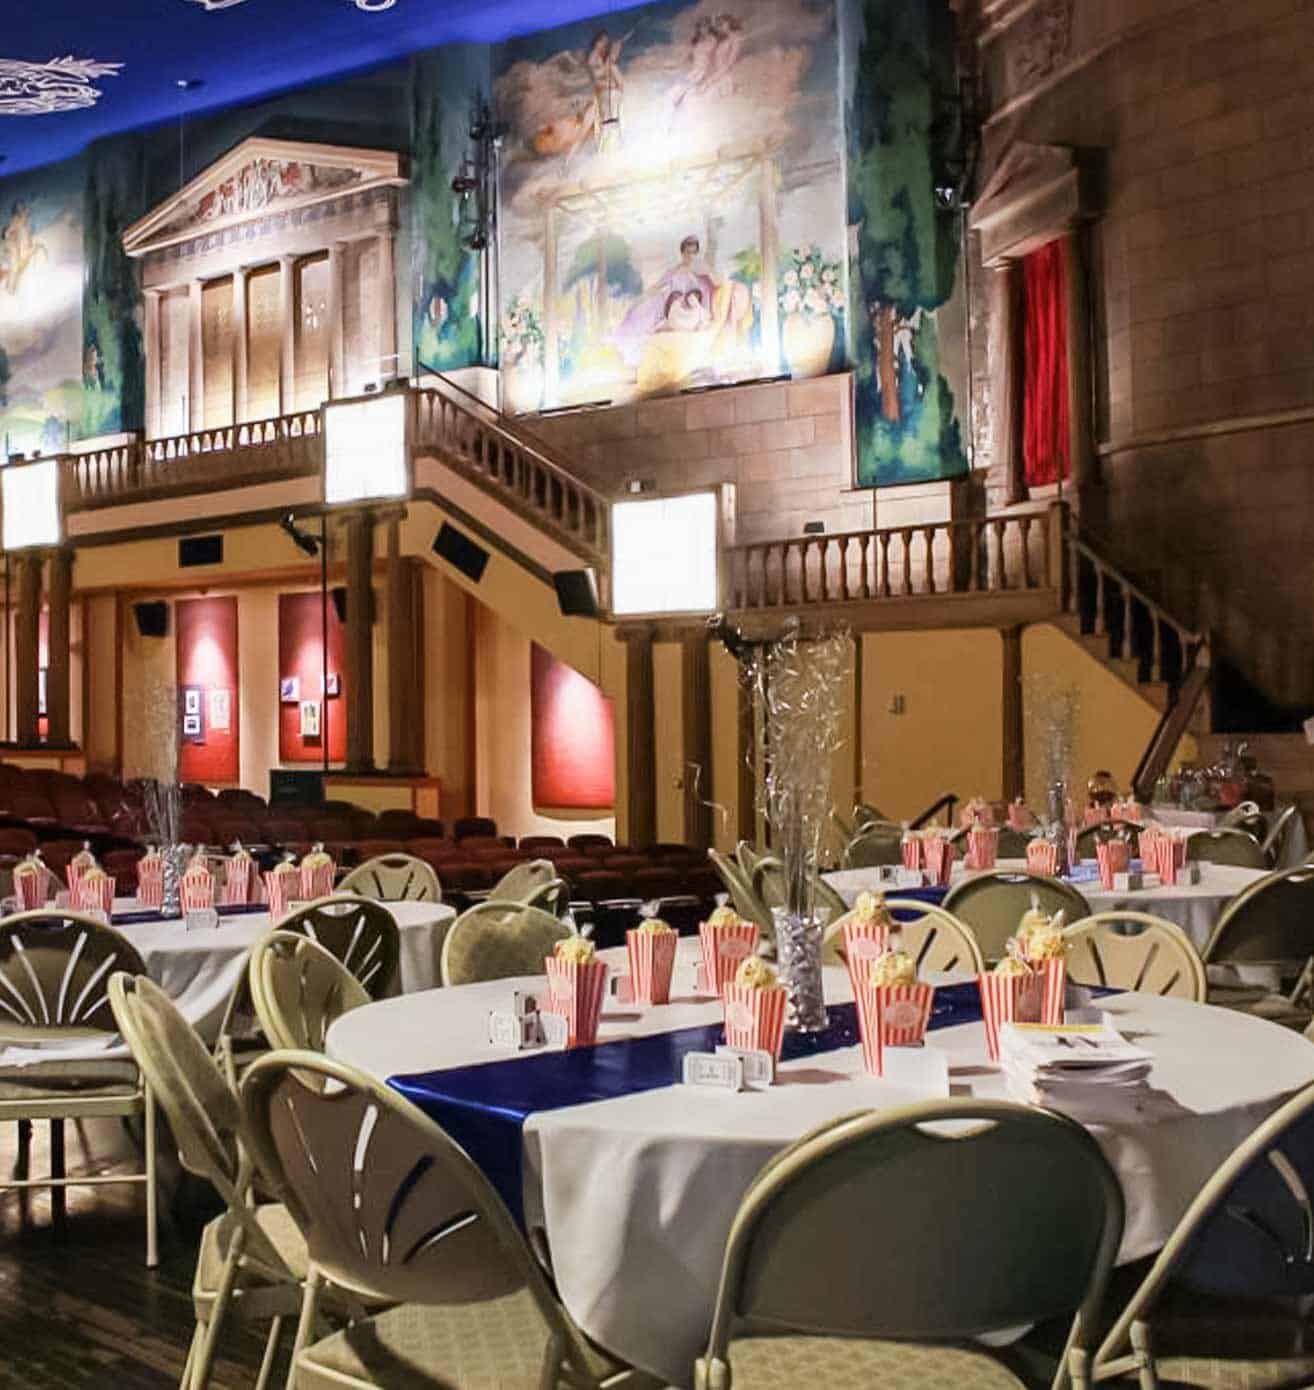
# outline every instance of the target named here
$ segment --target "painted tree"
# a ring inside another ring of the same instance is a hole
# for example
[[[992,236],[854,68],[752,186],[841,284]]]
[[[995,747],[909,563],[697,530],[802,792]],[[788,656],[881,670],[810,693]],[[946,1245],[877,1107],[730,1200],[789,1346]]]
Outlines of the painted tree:
[[[861,459],[860,480],[868,483],[945,476],[965,467],[959,432],[953,424],[952,391],[938,369],[930,376],[916,358],[919,347],[939,366],[933,315],[952,293],[957,253],[957,212],[940,207],[935,189],[954,150],[955,122],[948,119],[955,93],[952,22],[944,0],[861,0],[862,35],[848,116],[850,225],[856,230],[857,251],[852,282]],[[934,436],[945,418],[952,424],[942,437],[938,460],[927,459],[928,428]]]

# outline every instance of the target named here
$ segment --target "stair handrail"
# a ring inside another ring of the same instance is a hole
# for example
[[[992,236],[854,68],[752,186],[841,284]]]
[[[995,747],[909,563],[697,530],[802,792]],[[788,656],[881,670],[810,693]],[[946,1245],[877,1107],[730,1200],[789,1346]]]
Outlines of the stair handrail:
[[[947,810],[949,814],[949,825],[953,823],[953,811],[960,798],[956,793],[949,792],[943,795],[917,817],[909,823],[911,829],[919,829],[931,821],[943,810]]]

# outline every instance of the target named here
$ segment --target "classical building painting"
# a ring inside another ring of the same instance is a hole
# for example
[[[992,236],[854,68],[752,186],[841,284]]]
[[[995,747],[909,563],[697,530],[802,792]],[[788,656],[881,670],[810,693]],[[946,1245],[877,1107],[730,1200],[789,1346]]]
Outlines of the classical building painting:
[[[83,280],[82,166],[76,163],[7,182],[0,208],[0,429],[11,452],[56,451],[79,432],[81,416],[80,327]]]
[[[516,41],[498,51],[495,87],[497,113],[506,133],[502,167],[501,243],[503,399],[516,412],[603,399],[618,400],[779,374],[813,375],[843,364],[847,294],[843,240],[836,20],[834,0],[702,0],[662,4]]]

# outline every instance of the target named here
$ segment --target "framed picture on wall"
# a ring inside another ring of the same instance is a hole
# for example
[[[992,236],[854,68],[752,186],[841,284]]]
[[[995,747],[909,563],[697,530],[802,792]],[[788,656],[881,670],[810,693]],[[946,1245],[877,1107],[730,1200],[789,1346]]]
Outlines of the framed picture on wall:
[[[202,711],[202,692],[200,688],[190,687],[184,689],[184,715],[200,715]]]
[[[182,730],[184,740],[189,742],[198,743],[203,742],[203,726],[202,719],[199,713],[195,714],[184,713],[183,717]]]
[[[300,733],[303,738],[318,738],[320,734],[320,705],[318,701],[305,700],[300,702]]]
[[[339,673],[333,672],[327,673],[325,688],[326,697],[331,698],[339,697],[341,692],[341,678]]]
[[[296,676],[280,678],[280,702],[296,704],[300,701],[300,679]]]
[[[216,731],[228,731],[231,726],[231,691],[222,688],[209,691],[209,726]]]
[[[38,715],[43,716],[48,715],[48,668],[42,666],[38,671]]]

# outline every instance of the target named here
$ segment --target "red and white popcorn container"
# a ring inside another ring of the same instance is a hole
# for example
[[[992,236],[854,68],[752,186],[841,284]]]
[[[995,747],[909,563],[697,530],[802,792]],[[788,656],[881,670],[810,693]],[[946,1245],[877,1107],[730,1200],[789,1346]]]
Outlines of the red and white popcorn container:
[[[115,887],[114,880],[105,874],[92,878],[85,875],[79,880],[77,888],[72,894],[72,903],[75,910],[83,912],[104,914],[104,920],[108,923],[112,910]]]
[[[37,910],[45,906],[52,879],[45,865],[36,860],[25,861],[15,869],[13,877],[15,892],[22,910],[27,911]]]
[[[703,922],[699,929],[707,991],[721,996],[726,985],[732,982],[741,963],[757,951],[759,932],[756,924],[750,922],[722,925]]]
[[[89,845],[84,843],[83,849],[71,858],[67,867],[66,876],[72,903],[78,902],[78,887],[86,873],[97,864]]]
[[[1108,808],[1096,805],[1087,807],[1083,814],[1083,826],[1087,827],[1104,823],[1110,819],[1110,813]]]
[[[1155,865],[1162,884],[1173,885],[1177,882],[1178,875],[1185,865],[1186,843],[1184,838],[1173,835],[1159,835],[1154,842]]]
[[[867,986],[881,995],[880,1032],[882,1047],[919,1046],[924,1043],[934,998],[934,986],[919,983],[912,985],[882,986]]]
[[[968,848],[964,866],[971,870],[982,871],[993,869],[997,861],[999,832],[997,828],[978,824],[968,831],[967,836]]]
[[[630,929],[626,935],[626,940],[631,984],[634,1002],[649,1006],[669,1004],[672,978],[679,938],[675,931],[657,932]]]
[[[183,875],[180,887],[181,905],[184,913],[213,908],[215,891],[214,875],[207,869],[198,864],[189,868]]]
[[[608,971],[607,963],[596,960],[582,962],[566,961],[554,956],[545,959],[548,982],[549,1010],[565,1018],[567,1026],[567,1047],[589,1045],[596,1041]]]
[[[1128,872],[1130,864],[1130,846],[1125,840],[1116,839],[1097,843],[1096,850],[1101,885],[1106,891],[1114,888],[1114,875]]]
[[[227,860],[221,903],[228,906],[244,905],[249,901],[253,871],[253,859],[245,853],[238,853]]]
[[[992,1061],[998,1061],[1000,1029],[1006,1022],[1041,1023],[1044,1003],[1044,979],[1038,972],[1029,971],[1023,975],[983,974],[978,976],[978,981],[988,1054]]]
[[[336,876],[336,866],[330,861],[311,865],[302,864],[300,871],[301,898],[307,902],[332,895]]]
[[[1058,847],[1046,840],[1038,839],[1031,842],[1027,847],[1026,858],[1027,869],[1030,873],[1048,877],[1055,877],[1058,867]]]
[[[863,981],[857,987],[855,993],[859,1031],[865,1069],[869,1075],[878,1077],[883,1076],[883,1037],[882,1018],[885,989],[871,985],[869,981]]]
[[[754,988],[730,982],[724,987],[722,995],[724,1010],[726,1045],[735,1049],[767,1051],[778,1061],[781,1051],[788,996],[786,988],[777,985],[766,988]]]
[[[921,870],[924,866],[924,854],[925,842],[921,837],[911,833],[904,833],[901,842],[901,860],[903,868],[911,870]]]
[[[1066,961],[1062,956],[1048,958],[1030,963],[1041,981],[1041,995],[1039,1009],[1039,1022],[1047,1026],[1057,1026],[1065,1021]]]
[[[842,928],[841,935],[842,944],[841,948],[856,998],[860,981],[868,980],[872,963],[889,950],[890,930],[888,924],[875,922],[850,921]]]
[[[265,874],[264,879],[270,918],[276,923],[286,916],[294,897],[300,886],[300,875],[291,865],[279,867]]]
[[[1018,798],[1008,805],[1007,818],[1009,827],[1014,830],[1024,832],[1030,829],[1034,822],[1033,816],[1022,800]]]
[[[143,907],[162,909],[164,896],[163,881],[163,863],[157,856],[145,856],[137,865],[137,898]]]
[[[926,872],[931,886],[947,886],[950,881],[955,855],[954,846],[946,839],[939,835],[927,840],[924,847]]]

